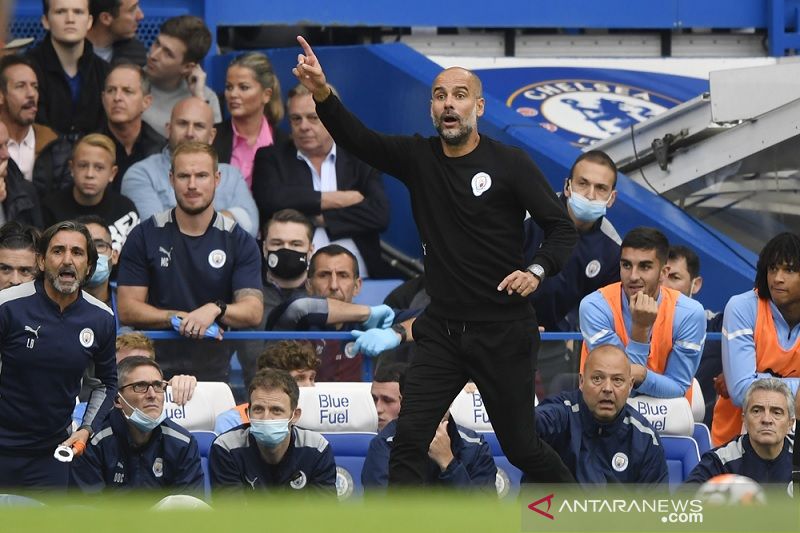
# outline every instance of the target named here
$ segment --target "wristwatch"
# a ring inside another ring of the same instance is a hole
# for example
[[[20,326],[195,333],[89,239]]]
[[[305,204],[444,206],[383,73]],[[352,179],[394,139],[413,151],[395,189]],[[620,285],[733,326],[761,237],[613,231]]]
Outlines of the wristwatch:
[[[526,270],[536,277],[540,282],[544,279],[545,275],[544,269],[541,265],[537,264],[531,264]]]
[[[224,315],[225,315],[227,308],[227,304],[225,301],[221,300],[217,300],[213,303],[219,307],[221,312],[220,313],[217,317],[216,320],[221,320]]]
[[[403,343],[407,341],[408,335],[406,328],[401,324],[397,323],[399,324],[392,325],[391,328],[392,330],[400,335],[401,339],[400,343]]]

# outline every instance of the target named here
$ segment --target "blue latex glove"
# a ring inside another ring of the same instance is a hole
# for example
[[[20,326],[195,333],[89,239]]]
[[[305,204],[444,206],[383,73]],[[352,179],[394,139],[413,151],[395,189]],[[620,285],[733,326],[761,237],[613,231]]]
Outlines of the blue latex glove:
[[[361,353],[370,357],[374,357],[383,351],[397,347],[400,343],[400,337],[393,329],[382,329],[374,328],[367,331],[352,330],[351,333],[356,339],[353,349],[353,353]]]
[[[204,337],[214,339],[218,339],[220,335],[220,331],[219,327],[215,321],[206,329]],[[174,330],[180,332],[180,327],[182,319],[176,315],[171,318],[171,322]]]
[[[363,329],[368,330],[374,328],[390,328],[394,320],[395,314],[391,307],[384,305],[370,306],[370,316],[366,321],[362,323]]]

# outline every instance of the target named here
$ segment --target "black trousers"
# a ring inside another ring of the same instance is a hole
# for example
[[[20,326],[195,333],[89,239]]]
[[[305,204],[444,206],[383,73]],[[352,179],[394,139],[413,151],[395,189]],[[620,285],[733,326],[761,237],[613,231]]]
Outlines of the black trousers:
[[[450,321],[424,313],[413,324],[416,352],[407,371],[402,396],[402,404],[390,458],[389,485],[424,485],[428,461],[427,452],[439,421],[468,379],[473,379],[480,392],[500,445],[509,461],[522,471],[526,482],[551,483],[575,483],[574,478],[555,451],[537,436],[534,421],[534,376],[540,339],[536,322],[533,318],[499,322],[470,322]]]

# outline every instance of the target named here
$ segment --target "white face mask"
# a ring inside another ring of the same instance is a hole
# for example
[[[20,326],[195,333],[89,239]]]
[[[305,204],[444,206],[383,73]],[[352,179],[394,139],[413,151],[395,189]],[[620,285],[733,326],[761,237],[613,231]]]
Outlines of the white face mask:
[[[120,394],[118,394],[119,398],[129,407],[133,410],[132,414],[128,415],[123,412],[124,417],[135,425],[138,429],[144,433],[149,433],[159,425],[166,419],[166,413],[163,408],[158,418],[152,418],[137,408],[135,408]]]
[[[569,206],[575,218],[582,222],[594,222],[606,214],[608,204],[611,200],[611,195],[606,201],[598,200],[591,200],[573,190],[570,182],[568,186],[570,193],[568,200]]]

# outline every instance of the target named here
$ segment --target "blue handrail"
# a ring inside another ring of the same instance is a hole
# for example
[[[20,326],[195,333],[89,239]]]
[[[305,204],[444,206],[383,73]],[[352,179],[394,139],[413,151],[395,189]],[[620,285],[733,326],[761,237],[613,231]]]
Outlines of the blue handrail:
[[[336,340],[351,340],[355,338],[348,332],[338,331],[229,331],[224,333],[224,340],[282,340],[286,339],[305,340],[331,339]],[[548,341],[583,340],[580,332],[544,332],[540,334],[542,341]],[[150,338],[156,340],[179,339],[184,338],[175,331],[160,330],[156,331],[151,330],[142,332]],[[708,333],[706,341],[721,341],[721,333]]]

